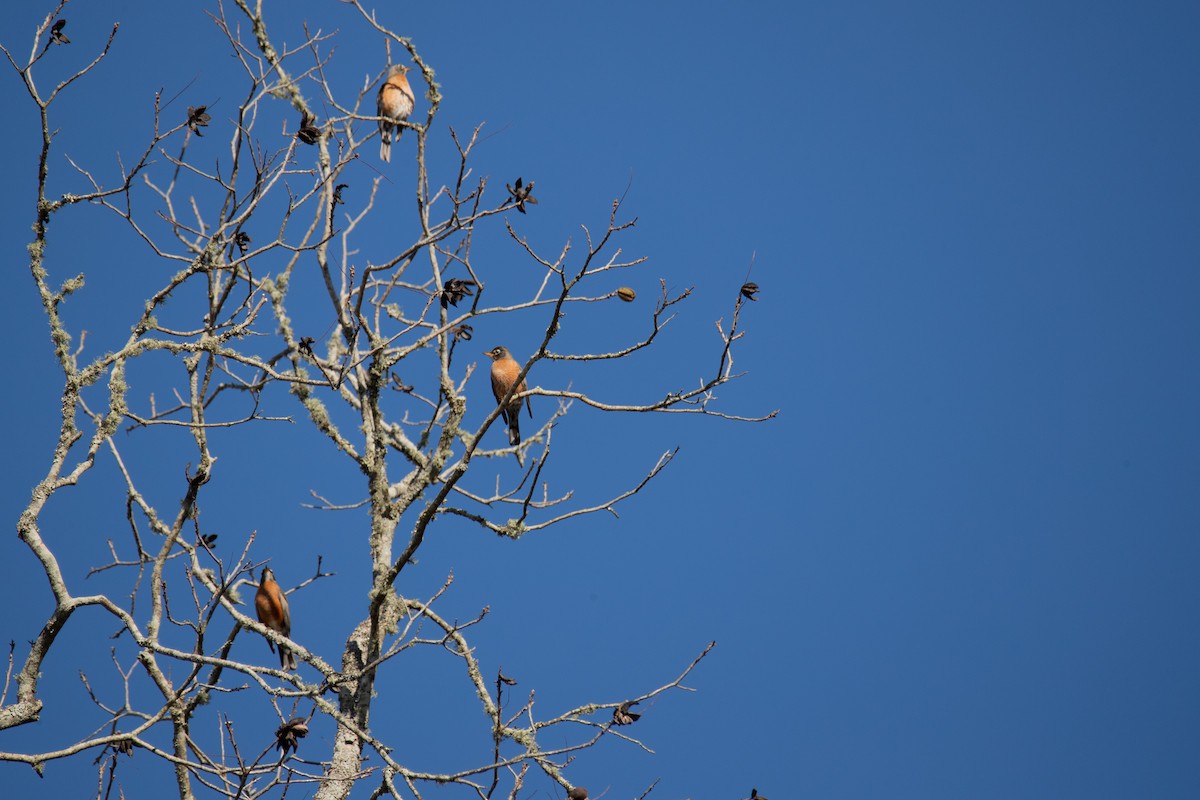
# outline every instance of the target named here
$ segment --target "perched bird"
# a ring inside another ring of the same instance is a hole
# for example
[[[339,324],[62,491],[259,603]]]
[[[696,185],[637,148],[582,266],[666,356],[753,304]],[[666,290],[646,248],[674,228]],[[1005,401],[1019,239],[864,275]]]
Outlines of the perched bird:
[[[286,596],[276,581],[272,570],[268,567],[264,567],[255,599],[255,605],[258,619],[265,626],[285,636],[290,636],[291,624],[290,613]],[[294,655],[286,646],[280,644],[279,651],[281,668],[286,671],[294,671],[297,667]],[[274,653],[274,645],[268,638],[268,645]]]
[[[381,135],[380,156],[383,161],[390,161],[390,151],[394,133],[395,141],[399,140],[404,127],[395,123],[406,119],[414,109],[415,97],[406,75],[410,68],[402,65],[394,65],[389,68],[387,76],[379,91],[377,103],[378,115],[381,119],[379,123]]]
[[[502,346],[498,346],[485,353],[493,360],[490,373],[493,393],[498,403],[504,399],[520,373],[522,367],[512,356],[508,349]],[[502,416],[508,426],[510,446],[520,444],[519,417],[522,400],[515,395],[528,389],[526,384],[523,380],[515,391],[513,396],[502,410]],[[531,417],[532,413],[529,398],[525,396],[524,403]]]

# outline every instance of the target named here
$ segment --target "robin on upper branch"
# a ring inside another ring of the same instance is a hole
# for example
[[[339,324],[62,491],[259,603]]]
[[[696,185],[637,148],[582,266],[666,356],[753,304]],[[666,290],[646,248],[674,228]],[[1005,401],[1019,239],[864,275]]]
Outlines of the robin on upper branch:
[[[255,599],[255,605],[258,619],[262,624],[286,637],[290,635],[291,625],[290,612],[286,596],[276,581],[272,570],[268,567],[264,567]],[[294,655],[288,647],[280,644],[279,649],[281,668],[286,671],[294,671],[297,667]],[[269,638],[267,642],[273,653],[276,648]]]
[[[389,68],[387,76],[379,90],[377,102],[378,116],[382,118],[379,123],[381,135],[380,156],[383,161],[390,161],[390,153],[393,136],[398,142],[403,131],[403,126],[395,123],[407,119],[413,110],[415,99],[413,91],[405,75],[411,68],[401,65],[394,65]]]
[[[491,367],[491,381],[494,396],[498,403],[502,401],[520,374],[521,366],[512,356],[508,349],[502,346],[498,346],[485,353],[494,361]],[[513,396],[502,410],[502,416],[508,426],[509,439],[510,445],[518,445],[521,441],[519,427],[519,414],[522,404],[522,399],[516,395],[528,389],[526,384],[523,380],[515,391]],[[532,418],[532,412],[528,395],[523,402]]]

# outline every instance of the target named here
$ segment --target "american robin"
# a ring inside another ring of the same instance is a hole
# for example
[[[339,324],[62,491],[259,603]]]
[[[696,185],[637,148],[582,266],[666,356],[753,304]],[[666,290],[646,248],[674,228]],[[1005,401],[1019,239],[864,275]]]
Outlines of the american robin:
[[[272,570],[268,567],[264,567],[255,599],[255,605],[258,618],[262,624],[286,637],[290,635],[291,625],[290,612],[286,596],[276,581]],[[294,671],[297,667],[294,655],[285,645],[279,645],[281,668],[286,671]],[[274,653],[274,644],[268,639],[268,645]]]
[[[410,68],[402,65],[394,65],[389,68],[387,76],[379,91],[377,103],[378,115],[381,119],[379,123],[381,135],[380,156],[383,161],[390,161],[390,150],[394,132],[398,142],[404,127],[394,123],[406,119],[414,109],[415,96],[406,76]]]
[[[506,396],[520,373],[522,367],[512,356],[508,349],[502,346],[498,346],[484,353],[493,360],[490,373],[493,393],[498,403]],[[516,394],[527,390],[526,382],[522,381],[509,401],[507,406],[502,409],[502,416],[508,426],[510,446],[520,444],[519,417],[522,400]],[[529,398],[525,396],[524,403],[531,417],[532,413]]]

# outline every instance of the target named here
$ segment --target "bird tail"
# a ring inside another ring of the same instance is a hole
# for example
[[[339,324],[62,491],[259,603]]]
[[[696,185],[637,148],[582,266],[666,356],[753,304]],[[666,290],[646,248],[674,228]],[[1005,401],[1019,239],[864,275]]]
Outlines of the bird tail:
[[[281,645],[279,649],[281,668],[285,671],[295,671],[297,668],[295,657],[290,648]]]
[[[508,433],[510,445],[513,446],[519,445],[521,441],[521,437],[519,427],[519,413],[514,413],[510,421],[508,428]]]
[[[389,162],[392,138],[390,130],[384,130],[381,134],[380,155],[381,159],[385,162]]]

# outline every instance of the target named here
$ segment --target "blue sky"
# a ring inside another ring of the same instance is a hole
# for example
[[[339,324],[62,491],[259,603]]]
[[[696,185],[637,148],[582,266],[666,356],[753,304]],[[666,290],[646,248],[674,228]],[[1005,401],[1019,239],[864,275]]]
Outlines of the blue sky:
[[[547,251],[604,222],[612,199],[629,189],[625,210],[640,221],[621,247],[650,261],[628,279],[640,301],[568,318],[563,341],[583,349],[637,336],[659,280],[695,291],[657,350],[612,370],[540,365],[530,383],[647,400],[694,384],[714,369],[715,319],[726,319],[752,257],[760,301],[745,307],[736,364],[749,375],[719,392],[726,411],[780,416],[760,426],[700,419],[606,416],[577,407],[555,432],[552,486],[592,503],[635,480],[667,449],[682,448],[671,468],[621,510],[508,543],[450,521],[434,532],[403,590],[420,596],[456,574],[444,613],[465,619],[491,605],[476,641],[487,669],[504,666],[550,715],[585,700],[615,701],[669,681],[713,638],[719,645],[687,682],[697,692],[663,696],[633,729],[658,755],[610,742],[580,757],[567,774],[596,794],[632,799],[660,775],[654,798],[812,797],[835,798],[1191,797],[1195,785],[1200,537],[1200,149],[1200,9],[1189,3],[1017,3],[661,4],[387,5],[380,18],[412,39],[438,73],[446,99],[437,124],[465,131],[486,120],[476,169],[497,187],[519,175],[536,181],[540,206],[512,223]],[[320,555],[338,576],[294,596],[295,636],[332,659],[361,610],[366,559],[364,517],[306,511],[310,488],[346,502],[361,494],[359,477],[304,426],[274,425],[217,439],[221,460],[205,515],[231,553],[250,529],[285,584],[300,582]],[[56,192],[80,189],[63,154],[108,176],[140,146],[157,88],[179,109],[206,102],[219,127],[242,96],[220,38],[198,6],[77,2],[66,8],[71,47],[55,49],[39,68],[45,86],[94,55],[114,20],[122,23],[112,55],[52,118],[63,150],[50,163]],[[6,339],[16,344],[3,409],[10,422],[9,469],[0,500],[13,523],[49,459],[59,382],[25,255],[32,215],[37,115],[11,69],[0,82],[9,180],[0,192]],[[134,290],[165,272],[99,209],[79,209],[52,226],[48,265],[59,281],[82,270],[90,281],[66,311],[99,349],[125,336],[143,297]],[[386,675],[374,724],[432,769],[486,758],[487,736],[459,681],[420,657]],[[124,533],[124,496],[108,462],[43,519],[81,594],[117,585],[83,575]],[[300,2],[267,11],[273,33],[296,44],[301,19],[337,36],[332,75],[347,92],[381,69],[382,47],[341,3]],[[0,751],[64,745],[91,731],[71,725],[89,704],[69,657],[46,664],[56,683],[40,728],[0,732]],[[50,595],[16,536],[2,550],[0,601],[37,612],[9,615],[0,633],[22,645],[44,622]],[[163,479],[156,502],[166,508],[191,453],[184,438],[120,436]],[[91,765],[52,765],[41,782],[25,767],[0,767],[4,781],[25,792],[94,785]],[[528,352],[537,343],[537,318],[480,321],[473,343]],[[412,160],[393,157],[381,212],[401,226],[411,218]],[[0,40],[20,54],[48,7],[12,9]],[[490,269],[523,293],[520,256],[493,233]],[[159,775],[144,756],[121,766],[129,798]],[[70,640],[107,651],[107,622]],[[162,397],[179,375],[149,371],[144,378]],[[473,416],[492,410],[485,383],[474,381]],[[381,222],[363,252],[386,253],[388,226]],[[319,758],[329,731],[315,731],[301,752]],[[436,136],[435,163],[452,153],[446,136]],[[213,160],[226,140],[210,133]],[[250,700],[245,715],[273,713]]]

